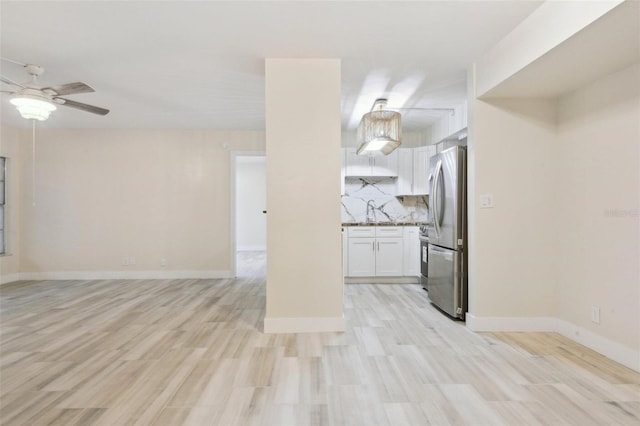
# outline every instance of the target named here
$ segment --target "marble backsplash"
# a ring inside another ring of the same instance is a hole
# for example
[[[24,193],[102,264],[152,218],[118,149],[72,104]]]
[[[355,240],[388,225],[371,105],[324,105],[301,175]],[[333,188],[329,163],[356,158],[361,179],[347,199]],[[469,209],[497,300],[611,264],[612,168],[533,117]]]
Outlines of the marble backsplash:
[[[354,178],[346,177],[345,182],[345,193],[342,197],[342,222],[423,222],[427,220],[428,202],[428,196],[405,196],[400,198],[396,198],[396,180],[392,178]]]

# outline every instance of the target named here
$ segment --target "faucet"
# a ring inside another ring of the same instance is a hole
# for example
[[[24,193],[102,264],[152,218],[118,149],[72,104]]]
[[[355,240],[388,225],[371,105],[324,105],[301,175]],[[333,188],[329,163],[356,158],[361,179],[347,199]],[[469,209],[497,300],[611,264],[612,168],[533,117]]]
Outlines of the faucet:
[[[375,214],[374,210],[375,206],[373,205],[374,201],[375,200],[370,200],[367,202],[366,211],[366,223],[375,222]]]

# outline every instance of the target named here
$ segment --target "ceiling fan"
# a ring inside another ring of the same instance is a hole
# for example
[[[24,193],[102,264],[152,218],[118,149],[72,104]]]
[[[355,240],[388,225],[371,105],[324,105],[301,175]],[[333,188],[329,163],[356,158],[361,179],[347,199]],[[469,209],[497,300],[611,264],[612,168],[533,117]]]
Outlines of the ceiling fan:
[[[95,90],[85,83],[79,82],[74,82],[56,86],[42,87],[36,84],[37,77],[44,73],[44,68],[40,66],[32,64],[19,64],[23,66],[32,77],[30,82],[26,83],[18,83],[4,76],[0,75],[0,81],[4,83],[15,87],[15,90],[3,91],[1,92],[11,94],[11,103],[16,106],[23,118],[32,119],[42,121],[46,120],[52,111],[57,110],[56,105],[61,105],[96,114],[101,115],[105,115],[109,113],[108,109],[90,105],[61,97],[74,94],[94,92]],[[18,63],[14,60],[9,62]]]

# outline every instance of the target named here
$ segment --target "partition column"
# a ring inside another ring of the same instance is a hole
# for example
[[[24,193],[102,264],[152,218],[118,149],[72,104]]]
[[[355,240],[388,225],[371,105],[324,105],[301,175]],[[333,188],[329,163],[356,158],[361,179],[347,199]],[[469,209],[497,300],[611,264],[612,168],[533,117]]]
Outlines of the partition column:
[[[340,106],[340,61],[336,59],[266,59],[266,68],[267,230],[267,279],[265,333],[340,331],[344,329],[343,310],[343,286],[341,242],[340,189],[340,141],[341,129]]]

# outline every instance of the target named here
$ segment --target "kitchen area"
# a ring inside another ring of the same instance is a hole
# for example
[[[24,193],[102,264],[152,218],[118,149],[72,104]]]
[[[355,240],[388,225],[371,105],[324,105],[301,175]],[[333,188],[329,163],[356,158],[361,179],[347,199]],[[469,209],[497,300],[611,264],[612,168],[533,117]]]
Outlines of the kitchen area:
[[[426,292],[425,297],[450,317],[463,319],[467,308],[466,241],[466,104],[447,112],[423,131],[404,132],[401,144],[386,155],[380,152],[358,152],[357,142],[343,135],[341,190],[343,271],[346,284],[420,284]]]

